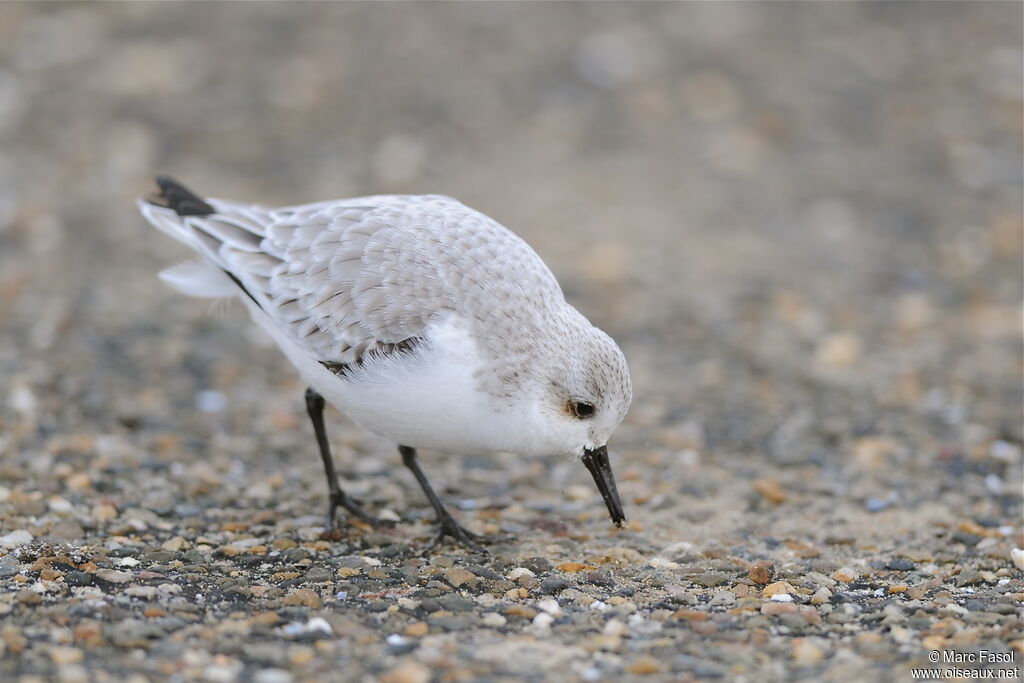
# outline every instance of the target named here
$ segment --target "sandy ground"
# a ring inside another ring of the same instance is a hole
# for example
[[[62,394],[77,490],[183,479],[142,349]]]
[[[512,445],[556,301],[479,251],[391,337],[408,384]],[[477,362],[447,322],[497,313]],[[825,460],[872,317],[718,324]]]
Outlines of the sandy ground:
[[[1022,540],[1022,6],[1018,3],[757,4],[3,4],[0,22],[0,679],[21,681],[295,681],[694,680],[907,681],[933,657],[954,673],[1021,671],[1023,574],[1010,555]],[[462,458],[426,452],[423,466],[464,523],[479,532],[512,534],[483,557],[448,545],[423,558],[416,553],[431,536],[429,507],[391,445],[328,412],[331,438],[346,487],[375,511],[391,510],[403,521],[388,531],[349,525],[340,541],[321,541],[325,488],[296,375],[234,306],[220,312],[164,288],[154,275],[187,251],[144,225],[132,204],[161,171],[212,195],[280,204],[390,191],[448,193],[497,218],[533,244],[558,276],[570,300],[621,343],[631,365],[636,401],[611,445],[630,524],[613,529],[583,466],[558,459]]]

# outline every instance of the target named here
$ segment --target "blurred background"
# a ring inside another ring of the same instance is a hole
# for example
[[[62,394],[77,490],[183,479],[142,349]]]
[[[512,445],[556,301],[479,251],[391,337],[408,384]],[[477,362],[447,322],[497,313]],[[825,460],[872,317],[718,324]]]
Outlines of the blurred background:
[[[694,417],[704,433],[732,445],[762,445],[789,416],[788,438],[804,437],[835,397],[837,417],[871,432],[894,405],[947,426],[976,422],[988,437],[1020,438],[1020,348],[1022,135],[1020,6],[1002,3],[771,3],[335,4],[21,3],[0,8],[0,385],[30,392],[45,424],[81,419],[106,427],[146,410],[138,397],[160,390],[170,402],[208,384],[227,391],[233,381],[262,386],[281,363],[276,354],[236,340],[242,316],[209,317],[207,302],[189,301],[163,288],[154,271],[182,258],[186,251],[143,225],[131,202],[151,190],[154,173],[171,173],[202,194],[276,204],[376,193],[445,193],[494,217],[533,244],[559,277],[572,301],[623,344],[637,377],[637,411],[651,421]],[[779,456],[804,459],[814,446],[785,443]],[[253,369],[246,377],[210,378],[211,368]],[[24,417],[18,392],[7,401],[8,420]]]
[[[656,546],[678,541],[743,546],[762,537],[857,537],[875,549],[954,542],[958,523],[1011,529],[1020,544],[1022,361],[1022,5],[1018,3],[153,3],[3,3],[0,21],[0,536],[15,529],[98,543],[127,516],[159,526],[271,507],[279,517],[320,514],[325,493],[295,374],[236,306],[220,313],[163,287],[155,272],[186,257],[188,251],[145,225],[132,201],[151,192],[155,173],[172,174],[202,195],[285,205],[374,193],[447,193],[497,219],[532,244],[559,278],[570,301],[622,344],[634,375],[635,405],[612,443],[634,527],[617,541]],[[505,464],[433,454],[425,468],[450,499],[475,495],[505,509],[504,528],[519,531],[534,518],[589,520],[604,540],[604,509],[577,464],[545,461]],[[355,494],[407,516],[430,514],[392,448],[333,415],[328,419],[341,469]]]

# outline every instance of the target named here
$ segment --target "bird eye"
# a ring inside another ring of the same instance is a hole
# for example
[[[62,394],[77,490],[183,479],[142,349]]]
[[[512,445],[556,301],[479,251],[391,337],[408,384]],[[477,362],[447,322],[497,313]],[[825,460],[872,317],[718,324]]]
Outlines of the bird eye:
[[[595,409],[594,405],[584,402],[570,402],[570,411],[577,419],[586,419],[593,416]]]

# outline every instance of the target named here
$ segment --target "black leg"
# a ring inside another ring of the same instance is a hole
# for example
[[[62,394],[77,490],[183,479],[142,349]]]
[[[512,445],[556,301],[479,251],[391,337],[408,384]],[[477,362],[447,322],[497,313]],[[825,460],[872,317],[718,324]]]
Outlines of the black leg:
[[[428,551],[437,546],[445,536],[449,536],[458,542],[478,552],[487,553],[485,549],[476,542],[484,538],[464,528],[456,521],[444,506],[432,488],[416,459],[416,452],[413,448],[400,445],[399,448],[404,464],[414,475],[434,510],[440,527],[438,533],[431,543],[424,550]]]
[[[305,395],[307,411],[312,422],[324,467],[329,489],[328,516],[328,532],[335,532],[336,509],[342,507],[358,518],[371,523],[375,523],[379,521],[364,511],[360,505],[346,494],[339,486],[326,434],[323,416],[325,401],[323,397],[312,388],[307,388]]]

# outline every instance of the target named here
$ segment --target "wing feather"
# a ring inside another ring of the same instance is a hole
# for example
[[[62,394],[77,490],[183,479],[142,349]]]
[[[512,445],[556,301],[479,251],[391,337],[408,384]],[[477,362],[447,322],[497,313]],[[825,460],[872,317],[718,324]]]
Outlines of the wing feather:
[[[179,217],[159,206],[143,206],[143,211],[158,227],[186,242],[240,282],[252,299],[293,341],[319,361],[340,373],[369,354],[383,354],[410,349],[437,314],[453,311],[472,321],[503,316],[502,305],[511,306],[528,288],[533,298],[528,305],[542,305],[551,297],[563,299],[555,279],[527,245],[493,221],[448,197],[385,195],[274,209],[213,199],[207,200],[216,213]],[[515,264],[514,277],[508,277],[509,264]]]

